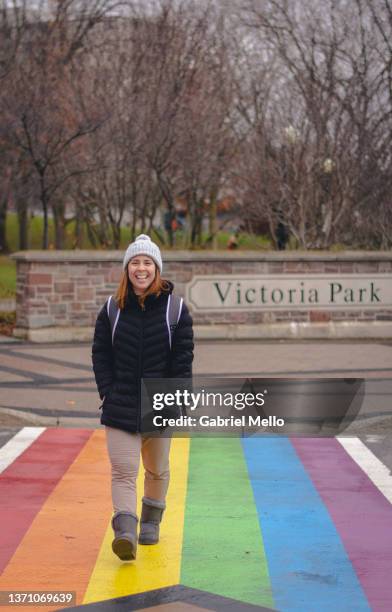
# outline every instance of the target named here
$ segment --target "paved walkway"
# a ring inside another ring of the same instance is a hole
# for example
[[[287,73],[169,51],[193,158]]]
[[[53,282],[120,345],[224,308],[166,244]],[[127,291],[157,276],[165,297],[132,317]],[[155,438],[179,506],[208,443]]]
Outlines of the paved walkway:
[[[360,415],[350,433],[384,433],[386,429],[392,433],[392,415],[390,399],[392,395],[392,343],[328,343],[312,342],[304,343],[274,342],[252,343],[198,342],[195,351],[194,373],[207,376],[258,377],[358,377],[366,379],[366,396]],[[0,345],[0,425],[48,425],[96,427],[99,421],[99,402],[91,367],[91,346],[86,344],[41,345],[24,343]]]

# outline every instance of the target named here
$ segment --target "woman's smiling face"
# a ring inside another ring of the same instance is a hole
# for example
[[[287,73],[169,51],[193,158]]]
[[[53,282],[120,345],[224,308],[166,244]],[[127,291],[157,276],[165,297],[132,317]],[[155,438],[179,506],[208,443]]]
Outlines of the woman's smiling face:
[[[145,255],[137,255],[130,260],[128,264],[128,276],[136,295],[140,295],[147,290],[154,280],[156,272],[156,266],[154,261],[149,257]]]

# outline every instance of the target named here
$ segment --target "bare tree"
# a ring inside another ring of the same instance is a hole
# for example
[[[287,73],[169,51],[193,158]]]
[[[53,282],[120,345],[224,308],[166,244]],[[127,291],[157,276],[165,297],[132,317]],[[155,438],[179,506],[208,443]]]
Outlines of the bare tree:
[[[6,78],[12,70],[16,57],[17,53],[25,32],[27,23],[27,9],[25,0],[0,0],[0,80]]]
[[[242,115],[252,126],[249,136],[250,167],[254,167],[251,175],[244,173],[244,181],[253,185],[253,193],[259,192],[259,205],[253,200],[253,213],[267,218],[273,226],[283,222],[302,247],[329,247],[334,241],[353,242],[351,215],[356,211],[356,218],[361,218],[366,210],[375,210],[385,198],[385,173],[382,168],[386,154],[385,135],[391,133],[380,103],[377,73],[377,56],[378,42],[371,24],[369,12],[362,2],[338,6],[331,2],[321,8],[309,2],[282,2],[267,0],[261,4],[251,1],[243,3],[242,24],[264,60],[264,78],[251,87],[241,105]],[[275,185],[275,193],[271,200],[260,188],[262,182],[268,190]],[[252,91],[256,91],[260,85],[264,112],[260,112],[260,95],[252,97]],[[261,152],[257,160],[251,159],[259,138]],[[272,85],[270,76],[271,56],[274,60]]]
[[[55,194],[64,183],[80,171],[75,169],[69,171],[63,163],[64,155],[74,155],[79,140],[101,126],[104,118],[96,113],[94,107],[90,108],[89,116],[82,112],[80,101],[76,95],[73,83],[78,76],[76,54],[80,53],[87,35],[96,24],[100,23],[105,13],[120,4],[104,0],[96,0],[92,3],[80,2],[56,2],[51,4],[48,14],[32,14],[14,62],[12,78],[7,78],[1,97],[1,103],[5,119],[12,128],[8,131],[11,147],[28,157],[37,178],[44,222],[43,239],[43,248],[48,248],[48,214]],[[62,243],[61,234],[62,204],[59,200],[59,206],[54,208],[54,216],[58,246]]]

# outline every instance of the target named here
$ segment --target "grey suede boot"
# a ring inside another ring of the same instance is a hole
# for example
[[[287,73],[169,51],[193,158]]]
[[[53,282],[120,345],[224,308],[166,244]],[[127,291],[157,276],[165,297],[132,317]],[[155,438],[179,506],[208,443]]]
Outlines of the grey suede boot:
[[[112,529],[113,527],[115,537],[112,543],[112,550],[120,559],[125,561],[130,560],[134,560],[136,557],[137,543],[137,526],[138,520],[136,516],[128,512],[117,512],[112,519]]]
[[[142,502],[142,509],[140,525],[139,543],[143,545],[150,545],[158,543],[159,539],[159,527],[165,507],[165,503],[155,500],[149,498],[143,497]]]

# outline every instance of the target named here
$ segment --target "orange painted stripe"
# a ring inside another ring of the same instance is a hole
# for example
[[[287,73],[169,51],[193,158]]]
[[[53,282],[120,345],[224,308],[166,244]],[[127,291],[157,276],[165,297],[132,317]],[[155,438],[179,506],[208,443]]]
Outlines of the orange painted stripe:
[[[72,429],[48,428],[19,456],[0,474],[0,572],[5,568],[40,509],[79,453],[91,435],[91,430],[79,429]]]
[[[76,591],[77,595],[76,603],[81,604],[105,534],[112,512],[110,484],[110,465],[106,450],[104,430],[96,430],[92,435],[84,447],[39,511],[0,578],[0,590],[49,590]],[[59,604],[54,607],[29,606],[29,610],[49,611],[59,609]],[[16,607],[1,607],[2,612]]]

